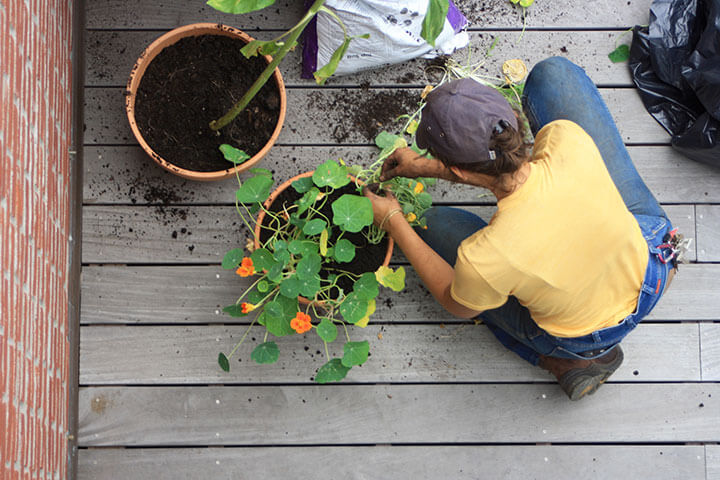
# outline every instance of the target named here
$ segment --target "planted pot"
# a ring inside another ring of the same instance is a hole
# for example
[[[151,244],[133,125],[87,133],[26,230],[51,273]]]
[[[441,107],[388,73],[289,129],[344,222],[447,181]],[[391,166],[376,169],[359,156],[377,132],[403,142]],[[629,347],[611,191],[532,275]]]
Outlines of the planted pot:
[[[361,233],[345,233],[343,238],[349,238],[356,247],[356,256],[351,264],[343,264],[343,268],[358,274],[373,272],[380,266],[388,266],[390,262],[394,245],[393,239],[386,235],[384,239],[378,244],[369,243]],[[299,179],[312,177],[315,171],[309,171],[301,174],[287,180],[275,189],[264,203],[266,209],[276,212],[282,212],[282,203],[290,204],[302,196],[291,188],[292,183]],[[268,233],[267,229],[263,227],[266,216],[265,212],[261,210],[258,216],[255,227],[255,249],[260,248],[259,239],[264,239]],[[354,178],[350,176],[353,181],[348,186],[337,189],[332,195],[340,196],[346,193],[354,193]],[[343,291],[348,292],[352,290],[352,284],[344,285]],[[300,295],[299,301],[305,305],[311,302]],[[332,196],[326,204],[331,205]]]
[[[287,100],[283,81],[278,69],[257,95],[232,123],[217,132],[210,129],[209,123],[225,114],[235,102],[252,84],[273,58],[266,56],[245,58],[239,50],[253,39],[241,31],[225,25],[201,23],[177,28],[156,39],[142,54],[135,65],[128,81],[126,95],[126,109],[130,126],[138,142],[153,160],[166,170],[185,178],[197,180],[220,180],[253,167],[269,152],[279,135],[285,116]],[[251,157],[236,167],[226,160],[218,148],[223,144],[229,144],[247,153]]]

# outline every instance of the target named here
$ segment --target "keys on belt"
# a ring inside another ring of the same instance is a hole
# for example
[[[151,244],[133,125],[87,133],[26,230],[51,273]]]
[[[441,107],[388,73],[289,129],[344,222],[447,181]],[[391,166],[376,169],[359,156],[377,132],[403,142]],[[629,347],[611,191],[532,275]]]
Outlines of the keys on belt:
[[[660,261],[665,264],[670,263],[672,264],[673,268],[677,269],[679,263],[687,263],[685,256],[692,242],[692,238],[686,238],[681,234],[677,233],[678,229],[676,228],[665,234],[663,238],[663,243],[656,247],[661,250],[657,255]]]

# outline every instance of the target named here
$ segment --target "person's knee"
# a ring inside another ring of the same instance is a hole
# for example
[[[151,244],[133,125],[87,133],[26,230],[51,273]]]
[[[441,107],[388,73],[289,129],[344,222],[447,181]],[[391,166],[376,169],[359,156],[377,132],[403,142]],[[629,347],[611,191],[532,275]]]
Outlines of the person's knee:
[[[535,82],[539,82],[543,83],[548,82],[553,82],[554,79],[562,79],[567,77],[568,71],[574,68],[577,68],[577,66],[564,57],[554,56],[543,60],[536,64],[531,71],[527,83]]]

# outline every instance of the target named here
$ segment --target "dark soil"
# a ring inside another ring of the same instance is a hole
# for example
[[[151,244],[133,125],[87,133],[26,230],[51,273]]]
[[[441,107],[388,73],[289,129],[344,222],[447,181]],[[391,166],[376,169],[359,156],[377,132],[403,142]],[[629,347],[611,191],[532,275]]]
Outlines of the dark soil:
[[[355,257],[350,263],[324,263],[320,274],[322,278],[326,278],[335,269],[346,271],[359,275],[363,273],[376,271],[383,263],[387,250],[387,236],[378,244],[372,244],[360,233],[345,232],[342,237],[352,242],[356,246]],[[269,210],[275,212],[281,212],[284,205],[289,206],[301,196],[291,186],[277,196]],[[357,194],[354,184],[350,184],[342,188],[336,190],[331,194],[321,210],[322,214],[332,220],[333,215],[331,205],[334,200],[347,193]],[[346,278],[338,280],[338,285],[346,294],[352,291],[353,282]],[[338,226],[333,226],[332,233],[328,242],[332,245],[340,233]],[[270,230],[262,228],[260,237],[263,242],[270,236]]]
[[[262,57],[245,58],[240,52],[244,41],[219,35],[202,35],[185,38],[164,49],[149,65],[139,86],[135,104],[137,125],[146,141],[161,157],[179,167],[195,171],[215,171],[224,170],[232,166],[218,150],[219,145],[227,143],[243,150],[251,156],[257,153],[271,137],[279,118],[280,99],[276,83],[271,79],[238,117],[218,135],[209,128],[209,122],[222,116],[240,98],[265,68],[267,64]]]

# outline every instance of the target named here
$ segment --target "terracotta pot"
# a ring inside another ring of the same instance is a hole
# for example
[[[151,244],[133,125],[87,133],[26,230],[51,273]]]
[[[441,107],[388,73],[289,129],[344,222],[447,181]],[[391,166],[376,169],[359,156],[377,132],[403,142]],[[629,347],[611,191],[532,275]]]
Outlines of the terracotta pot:
[[[148,66],[157,55],[166,47],[175,43],[185,37],[210,34],[219,35],[240,39],[247,43],[254,39],[240,30],[225,25],[208,23],[197,23],[175,29],[163,35],[154,41],[141,55],[132,70],[127,85],[127,91],[125,99],[127,114],[131,129],[137,140],[148,155],[163,168],[175,174],[188,179],[206,181],[224,179],[235,175],[235,171],[241,172],[254,166],[267,154],[279,136],[285,118],[287,101],[284,84],[279,70],[275,69],[273,77],[278,89],[280,98],[280,109],[278,121],[271,137],[264,147],[255,155],[240,165],[217,171],[201,172],[184,169],[173,164],[171,159],[164,159],[147,144],[137,126],[135,119],[135,101],[138,87]],[[271,56],[263,56],[269,64],[272,60]]]
[[[281,184],[275,189],[264,203],[265,208],[268,209],[272,204],[279,194],[289,188],[293,182],[301,178],[309,177],[313,175],[314,171],[306,172],[293,177]],[[265,216],[265,212],[261,210],[258,216],[255,228],[255,236],[254,245],[256,249],[260,248],[259,241],[261,226]],[[391,259],[394,246],[394,240],[390,237],[388,237],[388,247],[382,266],[388,266]],[[310,304],[309,300],[301,296],[298,298],[301,304]],[[354,181],[356,181],[354,177],[350,176]]]

